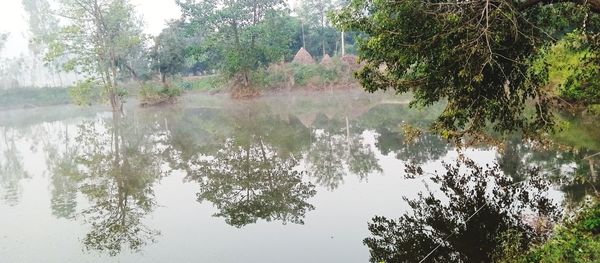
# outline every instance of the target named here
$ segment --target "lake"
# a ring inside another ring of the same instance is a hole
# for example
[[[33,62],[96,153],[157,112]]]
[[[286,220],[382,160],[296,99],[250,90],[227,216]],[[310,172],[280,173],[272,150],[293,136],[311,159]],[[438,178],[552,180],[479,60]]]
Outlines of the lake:
[[[443,110],[440,105],[421,110],[408,108],[408,98],[379,93],[369,94],[355,90],[343,91],[266,95],[255,100],[237,101],[223,95],[191,94],[176,105],[157,108],[139,108],[130,102],[123,116],[115,116],[104,107],[61,106],[0,112],[0,262],[350,262],[369,262],[370,252],[363,240],[371,236],[368,224],[374,216],[397,218],[413,209],[407,201],[418,198],[420,193],[430,190],[436,195],[439,182],[425,176],[407,176],[407,163],[419,167],[426,173],[442,172],[444,165],[465,156],[481,166],[497,164],[502,173],[515,181],[524,180],[525,170],[538,166],[551,183],[547,195],[562,207],[579,202],[599,184],[591,175],[600,169],[598,157],[584,158],[600,151],[600,139],[597,122],[564,117],[564,130],[553,140],[569,147],[544,147],[515,138],[500,145],[478,145],[460,150],[434,134],[428,133],[409,141],[403,131],[403,124],[425,127]]]

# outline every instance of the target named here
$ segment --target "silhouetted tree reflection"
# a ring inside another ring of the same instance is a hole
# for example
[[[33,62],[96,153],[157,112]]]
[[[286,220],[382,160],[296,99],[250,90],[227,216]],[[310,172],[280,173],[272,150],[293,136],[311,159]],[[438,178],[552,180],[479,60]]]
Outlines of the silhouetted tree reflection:
[[[390,131],[385,129],[380,131],[376,145],[383,154],[386,155],[391,153],[395,155],[397,159],[406,161],[415,164],[422,164],[431,161],[437,160],[445,156],[452,147],[452,145],[442,138],[435,134],[429,133],[425,133],[411,141],[407,141],[402,131]]]
[[[436,173],[431,179],[434,183],[438,184],[441,196],[434,191],[420,194],[417,200],[406,200],[413,210],[397,220],[388,219],[380,216],[374,218],[368,227],[373,236],[364,240],[371,252],[371,262],[419,262],[439,245],[440,247],[431,254],[426,262],[492,262],[494,255],[498,255],[503,235],[509,231],[517,232],[520,236],[518,246],[524,249],[534,240],[541,238],[541,234],[524,220],[528,211],[538,217],[554,220],[558,217],[557,208],[546,195],[548,188],[548,184],[543,184],[539,178],[539,170],[528,170],[528,176],[533,179],[524,184],[513,185],[513,180],[503,174],[497,166],[479,167],[473,161],[465,160],[453,165],[445,164],[446,173]],[[406,171],[413,176],[422,175],[422,169],[410,165]]]

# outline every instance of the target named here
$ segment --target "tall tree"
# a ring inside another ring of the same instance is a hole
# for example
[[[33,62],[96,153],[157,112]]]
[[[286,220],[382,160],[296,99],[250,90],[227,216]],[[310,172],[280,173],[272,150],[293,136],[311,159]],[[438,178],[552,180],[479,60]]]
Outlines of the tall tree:
[[[427,1],[415,0],[381,1],[353,0],[350,5],[333,18],[341,28],[365,32],[368,36],[359,43],[359,53],[366,65],[357,75],[367,90],[393,89],[399,92],[411,92],[416,96],[413,105],[428,105],[447,99],[447,107],[432,127],[447,137],[460,137],[468,133],[480,133],[488,127],[504,133],[520,130],[532,135],[550,129],[554,124],[550,108],[552,95],[546,88],[547,80],[547,66],[536,62],[543,54],[546,47],[552,44],[566,32],[577,30],[585,35],[584,46],[597,51],[600,28],[600,1],[495,0],[475,1]],[[599,76],[597,68],[594,73],[587,76]],[[597,59],[597,54],[588,59]]]
[[[279,25],[285,23],[280,18],[288,12],[285,3],[280,0],[232,0],[205,0],[201,1],[193,0],[177,0],[178,5],[182,8],[184,20],[192,30],[198,30],[197,34],[205,34],[205,39],[197,49],[199,55],[211,55],[226,73],[236,78],[238,83],[245,89],[251,88],[250,72],[259,67],[280,59],[283,55],[278,47],[289,47],[291,39],[278,36],[273,39],[273,34],[280,31]]]
[[[31,34],[31,38],[29,42],[29,48],[33,56],[31,68],[32,69],[31,76],[32,85],[35,86],[38,73],[38,67],[42,62],[40,61],[41,57],[47,48],[48,44],[56,34],[58,30],[59,21],[57,17],[53,16],[50,11],[51,7],[49,2],[46,0],[22,0],[22,4],[27,14],[27,18],[29,23],[29,30]]]
[[[327,17],[328,12],[333,11],[335,4],[330,0],[303,0],[300,7],[299,14],[305,26],[305,30],[309,32],[308,36],[309,40],[309,47],[305,47],[315,54],[320,54],[322,57],[330,51],[331,41],[335,46],[336,37],[331,35],[336,35],[337,30],[333,29]],[[319,53],[315,53],[317,51],[316,46],[320,47]]]
[[[60,57],[66,57],[67,61],[63,66],[65,70],[78,72],[87,75],[88,79],[84,82],[86,87],[92,86],[102,88],[115,112],[122,109],[122,99],[123,93],[119,89],[118,82],[119,76],[123,71],[123,65],[127,65],[127,59],[131,57],[129,55],[143,40],[141,34],[141,22],[134,12],[134,7],[126,0],[58,0],[59,8],[53,12],[66,21],[62,25],[56,39],[52,42],[50,51],[46,54],[49,60],[54,60]]]
[[[152,51],[153,67],[160,74],[162,83],[166,87],[168,87],[167,81],[167,77],[180,73],[183,71],[186,65],[186,60],[187,50],[189,46],[188,40],[184,33],[184,29],[180,21],[173,21],[155,39],[155,44]]]

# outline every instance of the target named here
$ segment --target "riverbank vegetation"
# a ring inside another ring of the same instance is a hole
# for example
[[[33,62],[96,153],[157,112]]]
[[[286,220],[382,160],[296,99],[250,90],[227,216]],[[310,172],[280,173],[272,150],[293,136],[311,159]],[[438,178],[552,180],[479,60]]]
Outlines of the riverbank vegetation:
[[[181,18],[170,21],[165,29],[155,36],[144,33],[142,17],[129,0],[22,0],[29,22],[31,66],[21,62],[18,67],[10,67],[15,73],[10,86],[21,87],[19,75],[35,74],[35,68],[46,67],[53,72],[66,72],[77,76],[77,80],[70,89],[75,103],[87,105],[95,101],[108,102],[116,112],[121,110],[124,100],[131,96],[137,96],[142,104],[149,105],[175,101],[182,91],[193,89],[215,89],[215,87],[199,87],[207,85],[220,85],[219,89],[228,89],[236,98],[260,94],[262,90],[281,89],[281,85],[292,87],[296,86],[320,89],[350,83],[351,73],[340,64],[354,48],[356,33],[339,31],[333,27],[326,14],[340,8],[343,2],[328,0],[304,0],[293,11],[285,1],[204,1],[186,0],[176,1],[182,13]],[[301,49],[317,62],[325,59],[331,65],[326,67],[291,65],[294,55]],[[218,75],[221,81],[214,83],[202,77]],[[8,36],[2,33],[0,40],[0,49]]]
[[[16,88],[0,90],[0,109],[5,108],[30,107],[52,106],[53,105],[67,104],[71,102],[71,98],[69,94],[69,90],[65,88],[30,88],[22,87],[20,88]]]
[[[415,94],[414,105],[426,106],[443,99],[448,99],[447,108],[431,128],[448,138],[459,138],[464,135],[484,132],[487,127],[504,134],[520,130],[531,137],[555,128],[554,110],[557,105],[557,101],[590,106],[598,103],[599,55],[600,1],[515,1],[511,0],[440,3],[436,1],[404,0],[397,2],[354,0],[335,16],[335,22],[342,29],[363,32],[368,36],[358,42],[358,53],[366,65],[358,74],[361,84],[368,90],[392,89],[398,92],[411,92]]]
[[[212,93],[227,89],[235,99],[251,98],[270,91],[329,90],[361,86],[369,92],[388,90],[413,95],[412,106],[423,108],[444,105],[427,132],[407,125],[401,126],[407,137],[429,136],[438,144],[446,143],[433,133],[462,145],[466,138],[482,138],[491,134],[502,139],[519,134],[526,140],[551,135],[557,142],[594,149],[599,148],[597,138],[581,136],[579,129],[570,129],[577,122],[566,119],[563,112],[600,116],[600,1],[500,0],[472,1],[434,1],[412,0],[384,1],[356,0],[349,1],[303,0],[295,11],[285,2],[277,0],[243,1],[213,0],[176,0],[182,15],[155,36],[143,33],[143,20],[129,0],[23,0],[33,38],[29,47],[34,59],[61,72],[77,73],[78,79],[70,89],[32,89],[6,90],[0,103],[38,106],[65,103],[68,92],[72,102],[83,105],[107,101],[115,112],[121,111],[127,98],[137,96],[141,105],[148,106],[172,103],[184,92],[203,91]],[[517,190],[495,189],[494,196],[488,196],[490,179],[498,188],[514,182],[496,167],[484,169],[471,163],[444,166],[448,173],[434,176],[447,198],[454,201],[447,205],[430,194],[408,202],[415,212],[395,220],[377,216],[369,226],[374,237],[364,240],[371,250],[373,262],[417,261],[430,256],[438,261],[490,262],[595,262],[599,260],[598,201],[593,201],[562,223],[558,217],[545,210],[551,206],[549,199]],[[22,59],[0,62],[3,85],[18,86],[18,74],[26,68]],[[538,212],[535,219],[545,224],[541,232],[523,219],[526,209]],[[228,155],[217,155],[216,159],[203,165],[216,166],[232,160]],[[538,172],[515,169],[515,175],[533,178]],[[497,224],[465,224],[487,216]],[[0,33],[0,51],[9,35]],[[419,251],[401,250],[414,244],[419,244]],[[473,173],[463,175],[458,167],[468,167]],[[463,193],[465,182],[476,186]],[[588,173],[594,175],[594,165],[590,164]],[[201,174],[191,177],[204,182]],[[350,129],[346,118],[346,132]]]

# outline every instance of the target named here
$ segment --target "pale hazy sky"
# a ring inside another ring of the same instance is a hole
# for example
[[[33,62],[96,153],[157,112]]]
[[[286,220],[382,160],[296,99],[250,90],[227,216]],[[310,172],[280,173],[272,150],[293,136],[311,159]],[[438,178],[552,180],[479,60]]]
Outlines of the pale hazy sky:
[[[19,56],[19,54],[28,52],[27,47],[27,33],[28,27],[26,19],[26,15],[21,4],[21,0],[1,0],[0,15],[0,32],[10,32],[10,37],[6,47],[1,56],[12,57]],[[145,28],[145,32],[151,34],[158,34],[165,26],[165,21],[172,19],[177,19],[180,15],[180,11],[174,0],[130,0],[136,6],[138,13],[142,15],[146,24]]]
[[[1,4],[0,9],[0,32],[10,32],[9,41],[0,56],[7,57],[16,57],[22,54],[28,54],[28,49],[27,45],[28,41],[28,26],[25,13],[20,0],[0,0]],[[145,22],[145,33],[156,35],[166,26],[165,21],[172,19],[180,18],[180,11],[174,0],[131,0],[132,4],[136,6],[138,14],[142,15]],[[292,6],[296,6],[299,0],[288,0],[287,2]]]

